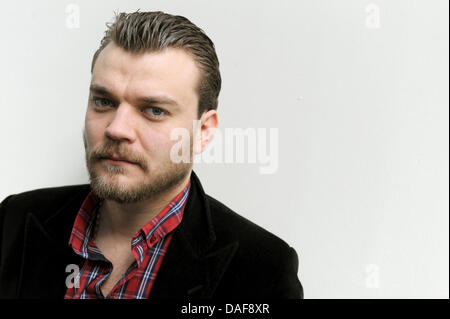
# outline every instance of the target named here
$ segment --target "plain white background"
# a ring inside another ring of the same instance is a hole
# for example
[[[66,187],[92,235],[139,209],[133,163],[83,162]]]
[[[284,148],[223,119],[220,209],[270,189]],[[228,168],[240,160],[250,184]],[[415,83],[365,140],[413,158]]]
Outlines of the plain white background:
[[[299,277],[304,286],[306,298],[449,298],[448,141],[448,1],[366,1],[356,0],[334,1],[158,1],[40,1],[3,2],[0,6],[0,133],[3,147],[0,158],[0,200],[8,195],[38,188],[88,183],[81,132],[87,101],[91,59],[103,35],[105,24],[113,18],[113,11],[158,10],[185,16],[204,30],[214,40],[221,65],[223,84],[219,108],[220,128],[279,128],[279,164],[276,174],[260,175],[258,164],[199,164],[194,167],[208,193],[239,213],[284,239],[297,250],[300,261]],[[79,9],[79,27],[68,21],[70,3]]]

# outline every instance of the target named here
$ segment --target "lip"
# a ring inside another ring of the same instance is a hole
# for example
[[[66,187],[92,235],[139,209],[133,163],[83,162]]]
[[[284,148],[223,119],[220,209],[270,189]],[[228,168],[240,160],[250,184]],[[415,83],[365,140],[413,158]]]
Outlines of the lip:
[[[110,164],[117,165],[127,165],[125,164],[132,165],[136,165],[136,163],[131,162],[119,159],[112,158],[108,157],[110,158],[104,158],[101,160],[105,161]]]

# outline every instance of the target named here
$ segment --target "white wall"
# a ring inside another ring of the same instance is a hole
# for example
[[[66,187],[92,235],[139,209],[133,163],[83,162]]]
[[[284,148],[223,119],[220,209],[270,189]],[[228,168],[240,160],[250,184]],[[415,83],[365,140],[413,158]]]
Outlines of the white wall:
[[[91,1],[4,1],[0,5],[0,133],[3,147],[0,158],[0,200],[10,194],[38,188],[88,182],[81,136],[88,91],[91,58],[114,11],[160,10],[185,16],[205,30],[215,43],[221,64],[223,82],[219,110],[220,128],[279,128],[279,165],[276,174],[260,175],[257,164],[200,164],[195,167],[207,192],[241,214],[280,236],[296,248],[300,257],[300,278],[304,286],[306,298],[390,298],[449,297],[448,196],[448,1],[377,0],[315,1],[199,1]],[[66,6],[72,3],[79,7],[79,28],[74,28],[73,9]]]

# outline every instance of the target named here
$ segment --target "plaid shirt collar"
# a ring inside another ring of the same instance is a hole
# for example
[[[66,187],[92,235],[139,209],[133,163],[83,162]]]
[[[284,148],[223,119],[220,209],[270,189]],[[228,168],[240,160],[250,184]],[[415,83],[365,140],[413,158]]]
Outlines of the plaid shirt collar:
[[[180,223],[182,219],[184,211],[184,207],[187,199],[191,183],[189,181],[186,187],[172,199],[172,201],[167,205],[151,220],[140,229],[133,237],[131,241],[131,250],[139,265],[141,264],[147,251],[157,242],[176,228]],[[99,260],[106,260],[101,252],[94,243],[93,236],[97,212],[102,202],[95,194],[91,191],[84,201],[76,217],[69,242],[74,252],[86,259]]]

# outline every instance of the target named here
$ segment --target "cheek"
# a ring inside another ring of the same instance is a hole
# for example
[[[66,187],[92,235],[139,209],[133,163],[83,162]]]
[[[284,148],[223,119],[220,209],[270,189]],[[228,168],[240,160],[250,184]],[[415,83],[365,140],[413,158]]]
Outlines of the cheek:
[[[179,139],[175,140],[171,140],[170,135],[171,137],[171,129],[160,129],[162,128],[148,131],[142,139],[147,155],[151,158],[155,158],[166,159],[170,157],[170,151],[173,145],[179,141]]]
[[[90,146],[93,145],[98,144],[102,139],[104,132],[101,121],[89,119],[90,118],[86,118],[85,125],[85,130],[84,128],[86,141]]]

